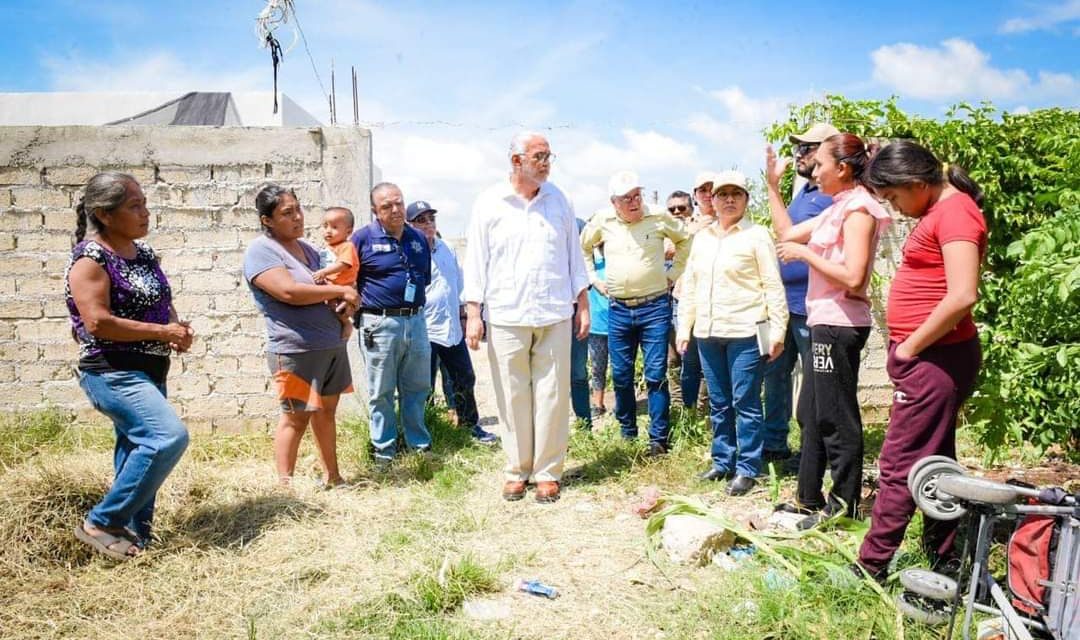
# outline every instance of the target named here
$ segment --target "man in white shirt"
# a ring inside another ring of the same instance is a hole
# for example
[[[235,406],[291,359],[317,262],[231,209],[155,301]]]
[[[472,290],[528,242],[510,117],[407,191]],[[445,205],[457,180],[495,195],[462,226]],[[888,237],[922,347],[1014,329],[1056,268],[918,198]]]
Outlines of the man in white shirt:
[[[488,326],[488,355],[501,422],[505,427],[503,442],[508,461],[503,496],[507,501],[523,499],[528,481],[535,481],[537,502],[553,502],[558,500],[569,431],[569,389],[571,336],[587,337],[589,329],[588,282],[573,209],[564,194],[547,180],[554,156],[545,137],[529,132],[516,135],[510,146],[511,175],[479,195],[473,209],[466,252],[464,298],[467,304],[466,343],[475,351],[485,334],[481,306],[485,307]]]
[[[476,379],[470,356],[465,344],[463,326],[465,315],[464,303],[461,299],[463,277],[453,250],[437,236],[436,211],[427,201],[416,201],[409,205],[406,212],[407,222],[425,236],[431,249],[431,279],[425,290],[426,302],[424,309],[428,338],[431,344],[431,369],[432,389],[440,361],[444,368],[444,376],[448,375],[453,397],[448,398],[457,413],[459,426],[466,428],[480,444],[495,444],[498,438],[478,425],[479,415],[474,391]]]

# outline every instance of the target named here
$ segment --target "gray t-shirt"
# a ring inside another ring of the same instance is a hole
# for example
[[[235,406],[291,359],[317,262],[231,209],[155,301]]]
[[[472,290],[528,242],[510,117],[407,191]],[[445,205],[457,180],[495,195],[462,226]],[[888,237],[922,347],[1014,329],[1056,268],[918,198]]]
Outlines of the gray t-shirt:
[[[304,252],[308,264],[304,265],[276,241],[266,236],[255,239],[245,251],[243,270],[245,279],[253,294],[257,308],[262,312],[266,319],[268,343],[267,351],[271,353],[294,353],[333,348],[342,344],[342,325],[330,307],[325,303],[297,306],[279,301],[253,284],[253,279],[260,274],[275,267],[285,267],[292,278],[298,283],[313,284],[312,272],[318,268],[319,258],[317,249],[303,240],[298,241]]]

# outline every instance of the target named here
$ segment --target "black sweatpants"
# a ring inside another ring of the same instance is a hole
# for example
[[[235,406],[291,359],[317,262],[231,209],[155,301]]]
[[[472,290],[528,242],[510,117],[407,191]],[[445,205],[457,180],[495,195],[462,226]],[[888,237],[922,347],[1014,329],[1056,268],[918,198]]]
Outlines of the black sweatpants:
[[[816,510],[828,508],[831,513],[843,511],[850,517],[856,517],[861,491],[864,446],[863,428],[857,395],[860,352],[869,335],[870,327],[849,327],[829,325],[811,326],[811,356],[804,365],[804,375],[797,408],[797,417],[801,430],[801,453],[798,482],[798,501],[804,507]],[[833,482],[827,502],[821,491],[827,463]]]

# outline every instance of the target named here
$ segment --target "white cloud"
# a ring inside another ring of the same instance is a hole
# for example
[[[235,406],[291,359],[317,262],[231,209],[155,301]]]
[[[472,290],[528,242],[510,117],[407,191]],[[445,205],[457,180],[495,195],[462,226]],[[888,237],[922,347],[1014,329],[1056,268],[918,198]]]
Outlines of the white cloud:
[[[373,159],[382,172],[382,179],[399,184],[407,201],[422,199],[429,201],[439,211],[438,226],[446,237],[464,236],[473,201],[482,190],[506,173],[505,151],[500,141],[494,139],[479,141],[470,138],[469,133],[458,130],[440,131],[434,135],[395,127],[373,130]]]
[[[1022,17],[1015,17],[1005,21],[1000,27],[999,31],[1008,34],[1044,30],[1051,30],[1061,25],[1080,20],[1080,0],[1070,0],[1054,5],[1039,5],[1029,15]],[[1073,30],[1073,35],[1080,33],[1080,28]]]
[[[683,142],[654,131],[640,131],[633,129],[625,129],[621,131],[621,144],[613,144],[595,139],[588,135],[572,137],[569,141],[569,148],[560,154],[559,163],[560,169],[565,168],[570,175],[592,178],[606,178],[616,171],[627,168],[640,172],[657,171],[667,169],[693,167],[697,162],[697,151],[693,144]]]
[[[770,124],[785,117],[791,100],[781,97],[758,98],[749,96],[738,85],[704,92],[721,107],[718,112],[696,112],[687,117],[684,127],[709,145],[703,145],[703,153],[708,164],[706,168],[714,170],[737,168],[752,177],[763,166],[765,141],[761,131]]]
[[[157,92],[178,91],[269,91],[272,87],[267,85],[266,69],[256,68],[230,72],[220,69],[196,69],[187,65],[170,52],[158,52],[139,60],[119,64],[98,60],[88,60],[84,55],[74,54],[64,57],[50,56],[43,59],[42,63],[48,73],[51,89],[58,91],[153,91]]]
[[[747,126],[759,126],[776,120],[784,116],[787,111],[787,101],[777,98],[754,99],[749,96],[738,86],[730,86],[725,88],[708,92],[709,96],[718,102],[726,109],[729,121],[736,124]]]
[[[1021,69],[999,69],[990,65],[990,56],[968,41],[956,38],[943,41],[940,48],[922,47],[908,42],[880,47],[871,54],[874,65],[873,79],[908,97],[937,100],[961,98],[992,99],[1001,100],[1062,97],[1075,99],[1080,81],[1073,75],[1039,71],[1036,81]]]
[[[558,155],[558,162],[552,173],[552,181],[560,186],[572,201],[579,216],[586,219],[599,209],[609,206],[607,183],[610,176],[618,170],[629,169],[639,173],[647,199],[651,199],[654,190],[662,199],[675,184],[683,188],[700,162],[698,150],[693,142],[684,141],[654,130],[644,131],[629,128],[619,131],[619,139],[613,142],[599,139],[593,131],[576,131],[556,132],[551,135],[552,148]]]

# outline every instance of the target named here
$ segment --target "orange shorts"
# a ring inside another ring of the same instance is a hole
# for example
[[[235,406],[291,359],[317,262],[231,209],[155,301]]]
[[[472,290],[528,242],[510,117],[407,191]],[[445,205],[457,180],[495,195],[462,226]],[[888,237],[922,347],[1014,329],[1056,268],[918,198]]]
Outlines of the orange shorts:
[[[283,413],[318,411],[323,407],[322,397],[339,395],[353,390],[349,363],[346,346],[342,345],[329,349],[283,354],[267,353],[267,359]]]

